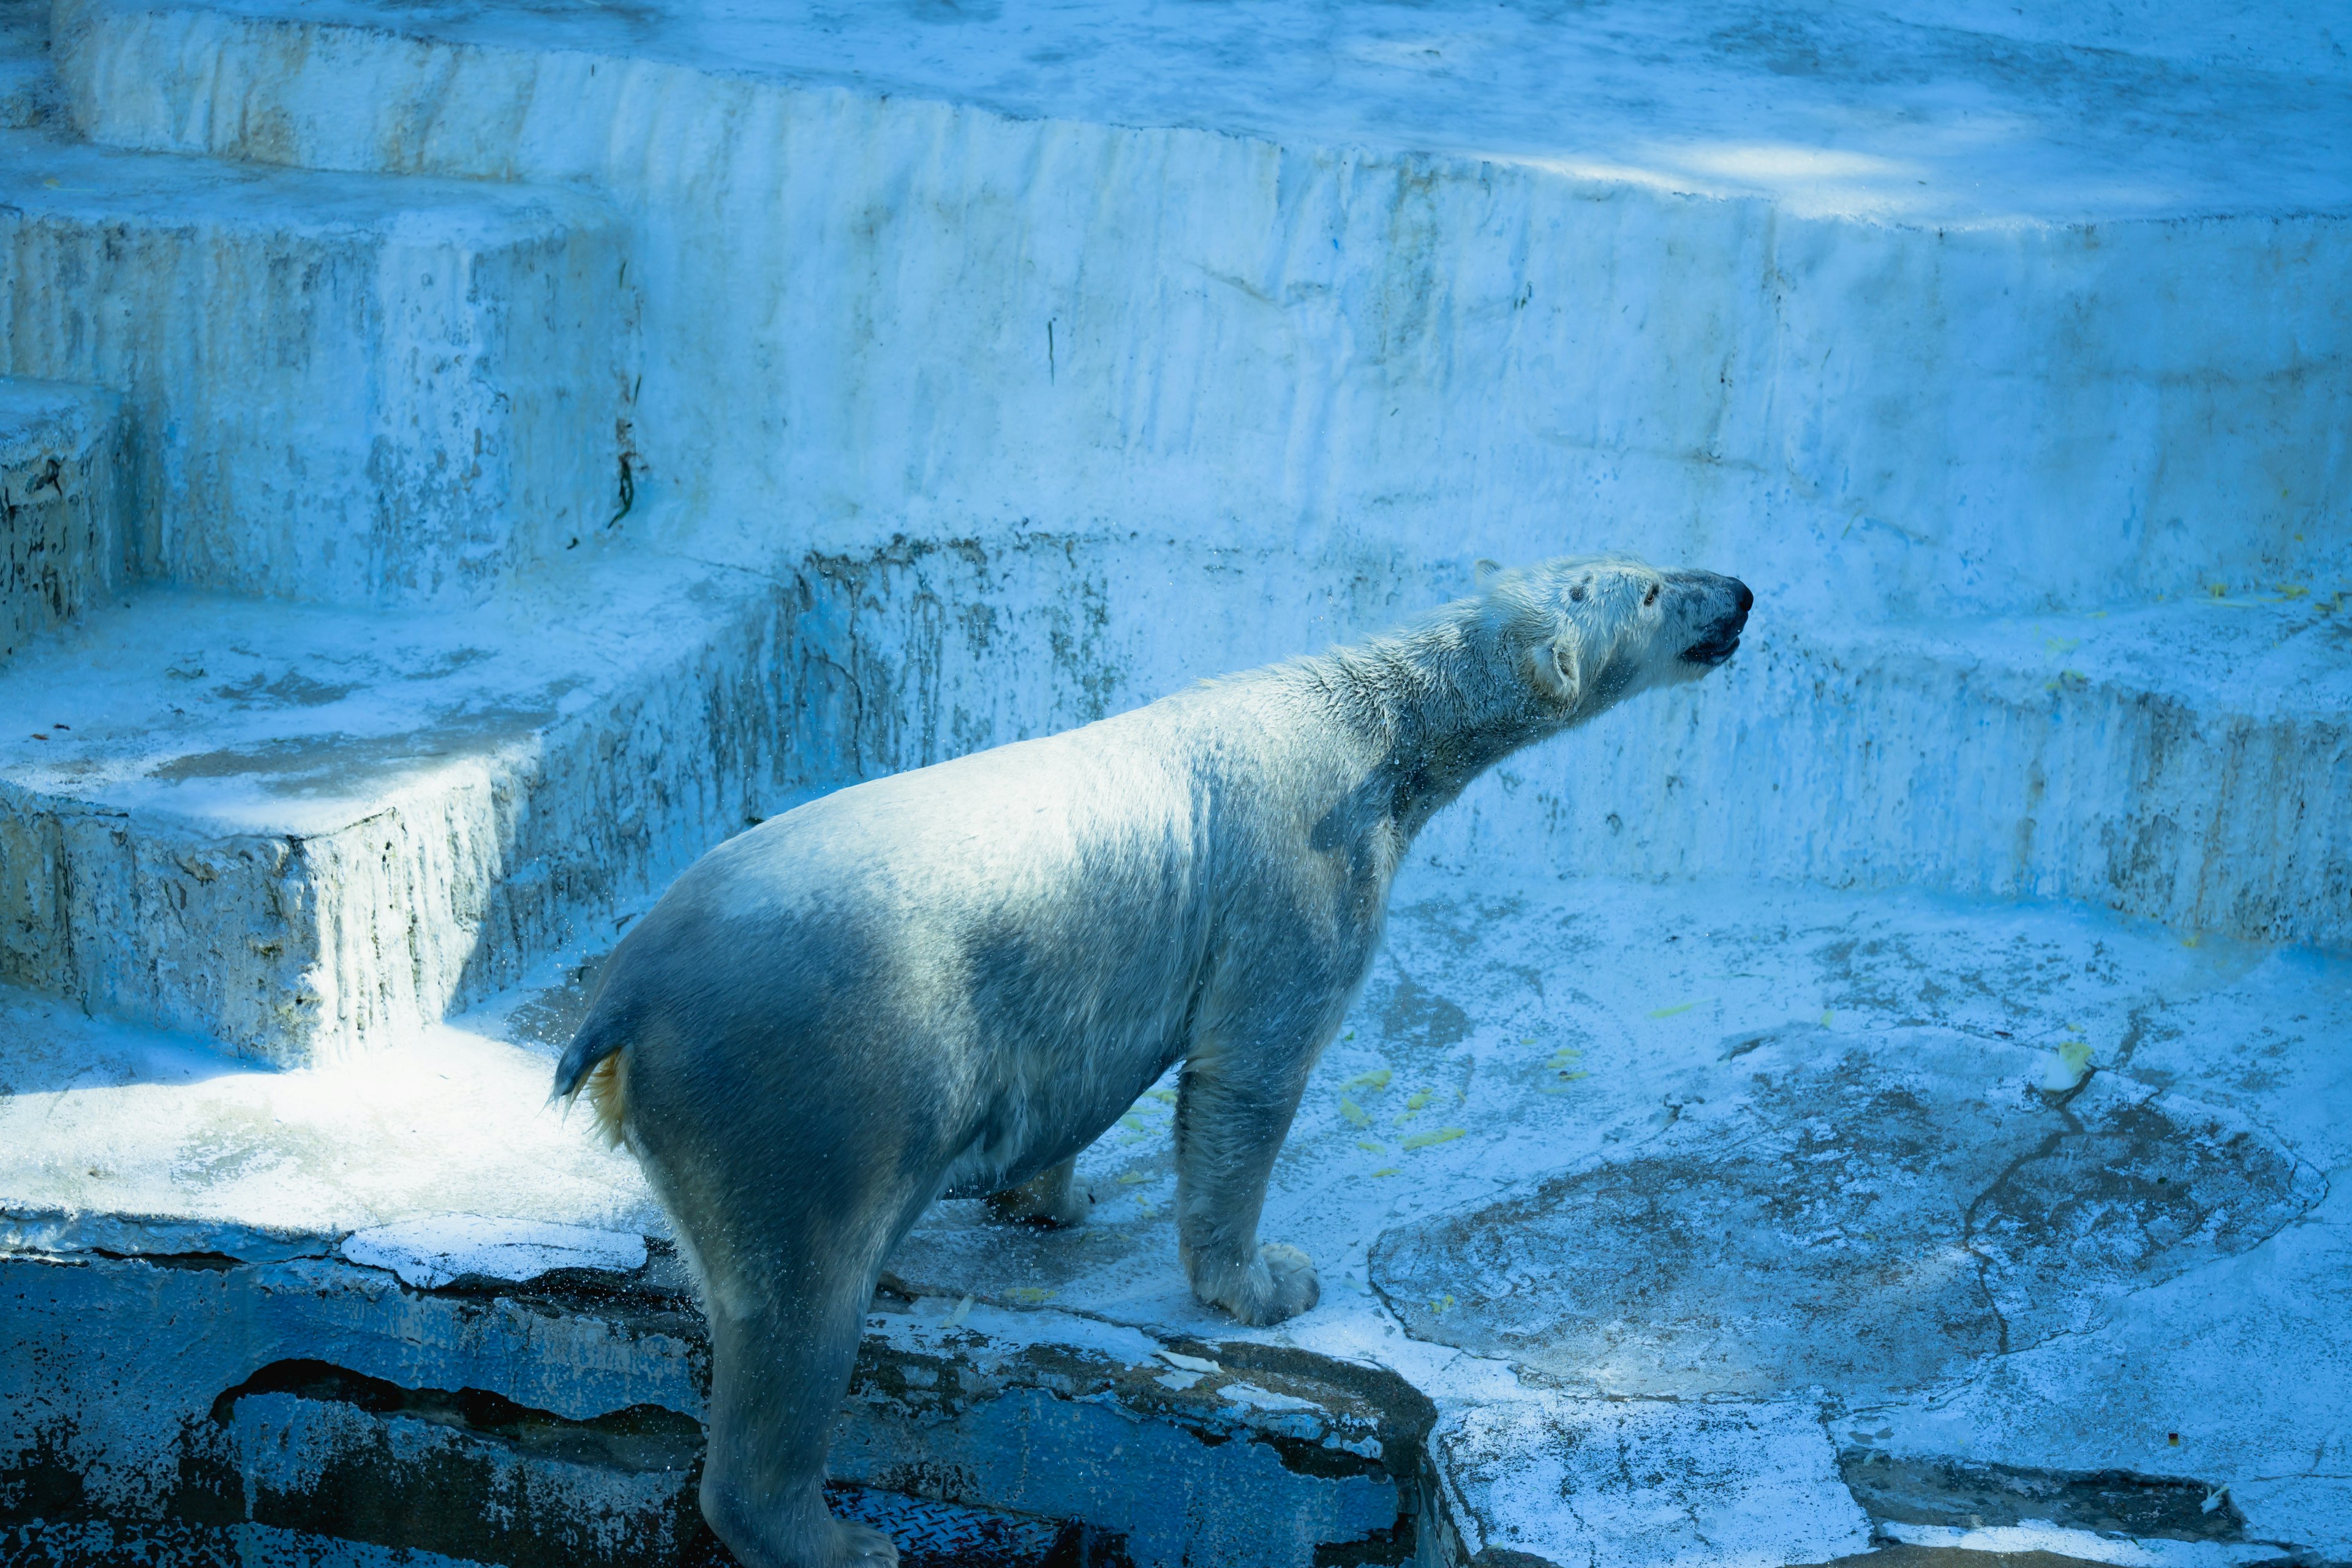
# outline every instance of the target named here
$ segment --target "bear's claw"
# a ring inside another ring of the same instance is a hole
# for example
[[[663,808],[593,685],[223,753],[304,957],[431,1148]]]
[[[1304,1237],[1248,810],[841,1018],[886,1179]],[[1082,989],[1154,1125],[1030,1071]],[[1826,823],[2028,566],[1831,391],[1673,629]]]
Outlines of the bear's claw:
[[[1223,1307],[1239,1321],[1249,1326],[1264,1326],[1282,1321],[1314,1307],[1319,1300],[1319,1279],[1309,1257],[1299,1249],[1278,1242],[1261,1246],[1258,1259],[1242,1273],[1229,1299],[1212,1299],[1213,1304]]]

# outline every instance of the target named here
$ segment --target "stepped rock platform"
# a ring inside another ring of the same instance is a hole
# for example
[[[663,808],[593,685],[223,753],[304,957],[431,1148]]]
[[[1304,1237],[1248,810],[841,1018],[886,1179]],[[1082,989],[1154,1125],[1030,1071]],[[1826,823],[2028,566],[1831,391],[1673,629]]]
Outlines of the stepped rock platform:
[[[132,478],[147,493],[135,548],[152,571],[185,584],[315,600],[368,603],[479,599],[504,569],[557,552],[616,512],[614,426],[625,405],[620,267],[610,214],[583,194],[290,171],[107,151],[36,132],[0,132],[0,283],[11,299],[0,370],[121,387],[142,418]],[[58,275],[78,279],[71,290],[45,286]]]
[[[821,8],[702,0],[0,0],[0,1565],[723,1565],[694,1504],[709,1367],[693,1289],[640,1173],[544,1098],[551,1067],[617,934],[695,855],[816,793],[1118,711],[1201,679],[1371,632],[1469,589],[1475,563],[1609,548],[1739,574],[1758,605],[1732,665],[1501,765],[1430,826],[1399,884],[1388,947],[1315,1079],[1275,1176],[1264,1231],[1316,1257],[1323,1300],[1289,1323],[1244,1331],[1186,1292],[1170,1224],[1171,1081],[1082,1156],[1091,1222],[1049,1234],[939,1204],[888,1266],[834,1444],[834,1501],[935,1567],[2225,1568],[2352,1563],[2352,43],[2329,6],[1676,4],[1182,6],[1017,0]]]
[[[530,580],[524,631],[510,595],[463,613],[360,612],[144,588],[0,672],[0,723],[20,746],[0,768],[0,978],[76,998],[94,1010],[201,1034],[256,1057],[286,1064],[361,1048],[373,1032],[414,1029],[458,1002],[499,989],[575,923],[681,869],[703,844],[742,826],[754,799],[772,793],[782,716],[760,660],[776,643],[776,605],[746,574],[680,561],[592,557]]]

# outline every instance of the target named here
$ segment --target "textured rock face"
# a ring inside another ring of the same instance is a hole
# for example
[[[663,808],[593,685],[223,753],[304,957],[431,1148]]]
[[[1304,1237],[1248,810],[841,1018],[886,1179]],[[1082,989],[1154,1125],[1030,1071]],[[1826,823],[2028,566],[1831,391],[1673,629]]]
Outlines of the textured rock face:
[[[121,390],[133,416],[131,489],[140,513],[133,551],[142,572],[185,584],[292,598],[362,604],[478,600],[509,571],[602,529],[616,511],[631,317],[614,218],[583,194],[326,175],[103,152],[29,132],[0,132],[0,373],[96,383]]]
[[[0,1323],[14,1373],[42,1369],[45,1398],[14,1375],[0,1419],[0,1480],[16,1517],[66,1528],[110,1519],[154,1521],[164,1529],[166,1564],[201,1556],[202,1528],[241,1524],[488,1563],[709,1562],[718,1552],[695,1503],[709,1373],[707,1335],[667,1250],[636,1268],[572,1268],[515,1285],[472,1277],[427,1292],[395,1287],[383,1273],[315,1258],[248,1263],[232,1256],[64,1258],[47,1265],[0,1255],[10,1309]],[[1334,1549],[1379,1563],[1406,1561],[1430,1404],[1394,1374],[1244,1347],[1233,1368],[1171,1352],[1137,1332],[1058,1321],[1041,1337],[1022,1316],[935,1302],[874,1314],[835,1444],[835,1482],[902,1495],[835,1497],[847,1512],[880,1508],[903,1540],[921,1513],[904,1495],[987,1499],[1016,1554],[941,1559],[1024,1568],[1063,1540],[1097,1539],[1093,1561],[1162,1568],[1206,1562],[1308,1568]],[[89,1310],[142,1319],[155,1312],[209,1323],[163,1376],[136,1387],[108,1378],[109,1343],[76,1322]],[[1171,1357],[1214,1371],[1176,1373]]]
[[[0,378],[0,664],[34,636],[65,623],[110,590],[122,576],[126,492],[121,469],[122,437],[119,400],[95,388]]]

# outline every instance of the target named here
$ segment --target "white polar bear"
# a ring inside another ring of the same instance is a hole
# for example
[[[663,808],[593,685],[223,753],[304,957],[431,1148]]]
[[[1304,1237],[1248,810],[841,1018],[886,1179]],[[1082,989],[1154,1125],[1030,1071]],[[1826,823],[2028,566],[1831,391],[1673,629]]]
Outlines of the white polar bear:
[[[1416,831],[1485,768],[1639,691],[1698,677],[1734,651],[1753,595],[1731,577],[1594,557],[1488,575],[1479,594],[1366,643],[1213,681],[1105,721],[845,789],[719,846],[683,875],[617,948],[556,1075],[559,1096],[590,1084],[601,1122],[640,1158],[697,1275],[712,1332],[713,1385],[701,1501],[712,1528],[750,1568],[896,1563],[887,1538],[831,1518],[821,1493],[828,1436],[883,1263],[922,1211],[939,1196],[999,1194],[1010,1213],[1075,1218],[1070,1163],[1172,1064],[1182,1062],[1175,1127],[1180,1256],[1195,1293],[1248,1324],[1272,1323],[1315,1305],[1318,1280],[1306,1255],[1255,1236],[1269,1174],[1312,1068],[1368,971],[1394,872]]]

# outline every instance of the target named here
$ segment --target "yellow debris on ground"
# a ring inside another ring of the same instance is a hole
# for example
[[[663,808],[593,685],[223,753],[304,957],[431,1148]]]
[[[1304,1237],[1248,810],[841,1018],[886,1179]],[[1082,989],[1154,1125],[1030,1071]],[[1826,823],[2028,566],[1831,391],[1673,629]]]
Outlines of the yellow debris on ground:
[[[2093,1052],[2089,1042],[2076,1037],[2061,1042],[2053,1051],[2044,1065],[2042,1082],[2043,1088],[2055,1093],[2074,1089],[2086,1075],[2090,1068]]]
[[[1382,1091],[1391,1082],[1392,1075],[1391,1069],[1382,1068],[1360,1074],[1348,1081],[1343,1087],[1352,1089],[1360,1089],[1370,1094]]]
[[[1368,1113],[1350,1098],[1342,1096],[1338,1105],[1343,1118],[1351,1124],[1360,1127],[1368,1125],[1370,1119]]]
[[[1154,1179],[1149,1173],[1129,1172],[1120,1174],[1117,1179],[1119,1184],[1130,1185],[1145,1184]]]
[[[1445,1127],[1428,1131],[1408,1136],[1401,1141],[1402,1147],[1408,1150],[1425,1148],[1453,1141],[1465,1135],[1466,1130],[1457,1127]]]

